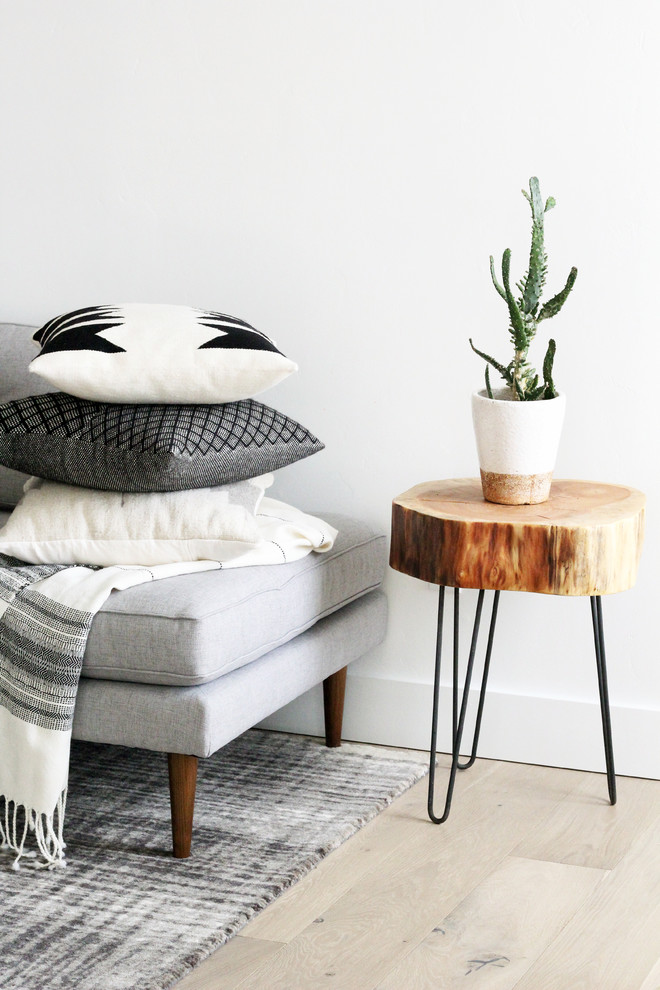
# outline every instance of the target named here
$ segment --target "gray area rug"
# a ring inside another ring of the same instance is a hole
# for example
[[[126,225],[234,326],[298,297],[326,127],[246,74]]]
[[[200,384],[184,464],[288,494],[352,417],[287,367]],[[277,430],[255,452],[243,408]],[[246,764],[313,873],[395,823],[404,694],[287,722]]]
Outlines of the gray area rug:
[[[67,869],[53,871],[10,868],[11,857],[0,852],[0,987],[5,990],[158,990],[171,986],[243,927],[245,923],[426,773],[424,766],[367,752],[327,749],[319,740],[253,729],[208,759],[200,761],[192,858],[178,861],[172,858],[166,758],[163,754],[74,742],[66,823]]]

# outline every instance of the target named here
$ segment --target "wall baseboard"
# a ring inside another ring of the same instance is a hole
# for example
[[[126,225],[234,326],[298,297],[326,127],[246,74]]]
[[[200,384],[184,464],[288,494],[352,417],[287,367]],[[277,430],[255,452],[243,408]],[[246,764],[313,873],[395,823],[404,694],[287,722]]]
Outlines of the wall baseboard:
[[[600,710],[597,697],[593,702],[512,694],[492,690],[487,694],[479,746],[479,756],[508,761],[604,772],[605,766]],[[348,674],[343,738],[347,740],[423,750],[429,748],[433,685],[353,675]],[[616,773],[623,775],[660,779],[660,710],[610,705]],[[323,735],[322,693],[320,688],[307,693],[264,721],[261,727],[314,735]],[[451,693],[448,686],[442,689],[438,749],[446,753],[450,747]],[[473,720],[468,716],[463,751],[469,750]],[[471,691],[469,712],[476,713],[478,691]]]

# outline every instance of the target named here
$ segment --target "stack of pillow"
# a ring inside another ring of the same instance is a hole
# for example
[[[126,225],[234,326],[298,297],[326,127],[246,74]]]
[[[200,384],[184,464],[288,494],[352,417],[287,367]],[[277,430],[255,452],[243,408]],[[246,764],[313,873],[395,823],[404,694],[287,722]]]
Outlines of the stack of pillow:
[[[34,476],[0,536],[0,551],[34,563],[66,563],[151,565],[181,560],[217,560],[226,564],[248,555],[263,540],[270,513],[263,511],[264,491],[272,481],[272,471],[323,449],[323,444],[299,423],[252,398],[298,369],[267,336],[245,322],[222,314],[180,306],[136,304],[82,308],[49,321],[33,335],[40,349],[29,369],[60,390],[0,404],[0,464]]]

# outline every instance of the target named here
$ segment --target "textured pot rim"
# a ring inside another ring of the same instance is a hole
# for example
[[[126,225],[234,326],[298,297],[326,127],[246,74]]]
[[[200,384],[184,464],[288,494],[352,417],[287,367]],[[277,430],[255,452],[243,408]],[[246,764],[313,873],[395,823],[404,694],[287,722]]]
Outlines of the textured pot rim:
[[[547,403],[551,403],[558,399],[566,401],[566,394],[562,392],[558,392],[552,399],[542,399],[527,401],[521,401],[510,398],[499,398],[495,397],[491,398],[487,395],[485,389],[472,392],[472,398],[481,401],[488,403],[492,403],[512,405],[512,407],[533,407]],[[504,389],[498,389],[498,391],[504,391]]]

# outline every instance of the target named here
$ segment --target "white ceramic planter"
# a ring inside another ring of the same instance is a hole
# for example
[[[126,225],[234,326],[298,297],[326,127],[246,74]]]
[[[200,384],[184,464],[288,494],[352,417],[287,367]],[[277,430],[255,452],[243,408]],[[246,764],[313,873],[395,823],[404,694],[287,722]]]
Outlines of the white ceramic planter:
[[[484,498],[492,502],[507,504],[531,504],[548,500],[565,411],[565,395],[560,395],[553,399],[532,401],[516,401],[511,399],[507,389],[493,391],[495,398],[490,399],[484,390],[472,395],[472,410]]]

